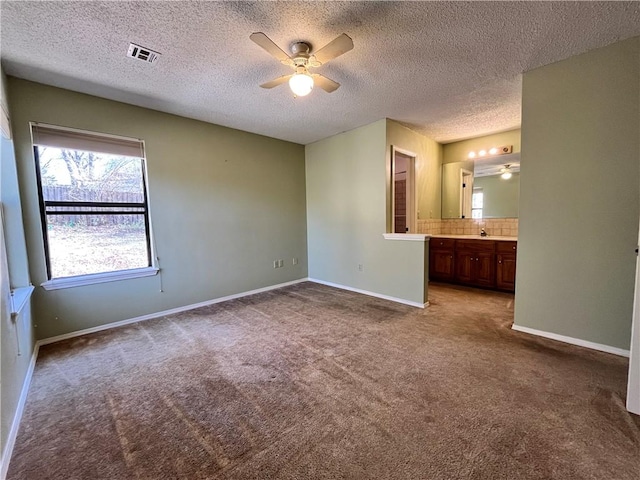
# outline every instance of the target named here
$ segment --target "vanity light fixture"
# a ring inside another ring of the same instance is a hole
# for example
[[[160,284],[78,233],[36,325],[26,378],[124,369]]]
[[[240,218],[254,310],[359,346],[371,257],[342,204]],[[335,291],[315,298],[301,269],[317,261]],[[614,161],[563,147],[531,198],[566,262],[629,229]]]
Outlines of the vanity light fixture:
[[[509,154],[513,152],[513,145],[506,145],[508,146],[492,147],[488,150],[483,149],[477,152],[471,150],[468,154],[468,159],[473,159],[477,157],[493,156]]]
[[[501,178],[505,180],[507,180],[511,178],[512,177],[512,173],[510,169],[510,164],[506,164],[501,170]]]

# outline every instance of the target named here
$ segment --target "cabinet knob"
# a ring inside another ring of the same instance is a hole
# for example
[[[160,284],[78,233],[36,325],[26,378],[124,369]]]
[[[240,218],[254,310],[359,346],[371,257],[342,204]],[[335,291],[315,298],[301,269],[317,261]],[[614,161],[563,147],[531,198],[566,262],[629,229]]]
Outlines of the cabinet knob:
[[[516,246],[511,247],[515,250],[516,250]]]
[[[503,264],[502,263],[501,259],[500,261],[498,261],[499,264]]]

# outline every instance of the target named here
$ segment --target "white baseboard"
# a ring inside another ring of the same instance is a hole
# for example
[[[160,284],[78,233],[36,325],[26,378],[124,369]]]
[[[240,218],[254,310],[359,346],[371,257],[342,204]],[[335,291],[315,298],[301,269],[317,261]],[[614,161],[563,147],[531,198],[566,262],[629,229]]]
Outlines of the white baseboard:
[[[14,416],[5,446],[2,455],[0,467],[0,480],[5,480],[8,470],[9,464],[15,443],[24,409],[39,350],[39,343],[36,342],[25,377]]]
[[[415,302],[395,297],[360,289],[343,285],[312,278],[309,278],[306,280],[316,283],[341,289],[354,292],[387,300],[394,302],[403,304],[419,308],[426,308],[429,304],[428,302],[424,303]]]
[[[38,345],[45,345],[72,338],[88,334],[119,327],[135,323],[181,312],[247,296],[269,291],[300,283],[308,280],[307,278],[303,278],[292,281],[226,296],[193,304],[153,313],[128,319],[68,333],[43,339],[38,341]]]
[[[630,357],[630,351],[602,344],[597,343],[575,338],[553,333],[516,325],[512,325],[512,329],[517,331],[534,335],[562,342],[587,348],[625,357]]]

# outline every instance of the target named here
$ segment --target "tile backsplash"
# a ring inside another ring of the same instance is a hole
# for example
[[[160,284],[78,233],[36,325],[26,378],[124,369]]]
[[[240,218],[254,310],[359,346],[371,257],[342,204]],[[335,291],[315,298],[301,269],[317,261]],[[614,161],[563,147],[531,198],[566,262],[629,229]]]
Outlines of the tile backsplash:
[[[438,219],[430,219],[428,220],[417,220],[417,233],[440,234],[442,233],[442,220]]]
[[[418,233],[439,234],[468,235],[478,235],[483,227],[489,236],[505,236],[518,237],[518,218],[487,219],[440,219],[418,220],[417,223]]]

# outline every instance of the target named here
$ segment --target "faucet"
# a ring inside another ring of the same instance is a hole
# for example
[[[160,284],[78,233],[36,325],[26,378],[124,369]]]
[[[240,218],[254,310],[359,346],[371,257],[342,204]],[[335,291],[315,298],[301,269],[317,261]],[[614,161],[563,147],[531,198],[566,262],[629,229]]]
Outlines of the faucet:
[[[480,235],[481,237],[485,237],[488,236],[485,230],[485,228],[481,228]]]

